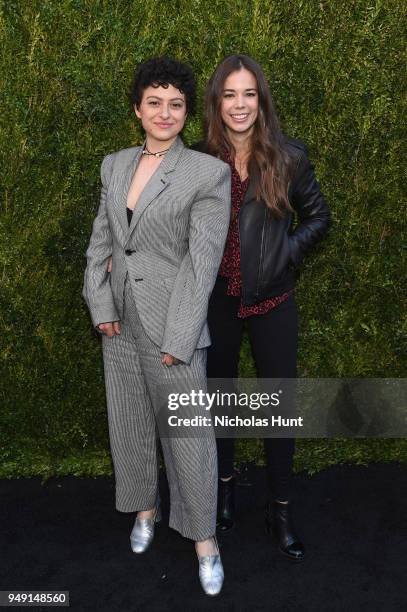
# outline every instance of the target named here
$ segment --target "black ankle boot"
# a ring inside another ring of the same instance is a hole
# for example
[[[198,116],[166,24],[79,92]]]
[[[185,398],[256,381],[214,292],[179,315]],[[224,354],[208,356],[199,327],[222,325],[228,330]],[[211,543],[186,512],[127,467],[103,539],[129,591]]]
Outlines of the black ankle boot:
[[[235,477],[233,477],[227,481],[218,480],[218,495],[217,518],[217,530],[222,533],[229,531],[234,526],[235,498]]]
[[[272,534],[277,543],[279,551],[287,557],[295,561],[299,561],[303,560],[305,553],[304,547],[297,536],[294,529],[291,516],[289,504],[285,504],[280,502],[275,501],[271,504],[267,504],[265,518],[267,532]]]

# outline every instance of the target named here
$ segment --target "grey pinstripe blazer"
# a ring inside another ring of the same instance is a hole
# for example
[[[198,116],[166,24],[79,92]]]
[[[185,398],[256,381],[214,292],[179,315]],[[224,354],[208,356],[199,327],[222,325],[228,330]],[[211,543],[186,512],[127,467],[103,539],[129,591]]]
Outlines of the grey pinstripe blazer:
[[[103,322],[119,320],[123,314],[124,281],[128,272],[140,318],[147,334],[162,350],[189,364],[195,349],[210,346],[210,338],[206,321],[208,301],[222,256],[230,218],[230,169],[227,164],[211,156],[187,149],[178,136],[139,198],[129,228],[126,213],[127,196],[133,174],[141,155],[142,147],[133,147],[105,156],[101,168],[102,187],[100,205],[86,254],[87,265],[84,277],[83,294],[95,326]],[[106,272],[107,259],[113,255],[111,275]]]

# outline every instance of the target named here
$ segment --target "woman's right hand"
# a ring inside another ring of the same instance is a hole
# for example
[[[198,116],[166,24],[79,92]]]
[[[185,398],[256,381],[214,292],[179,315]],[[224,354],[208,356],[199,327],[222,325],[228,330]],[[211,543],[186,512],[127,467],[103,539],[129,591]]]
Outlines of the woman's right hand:
[[[108,259],[107,268],[107,272],[110,273],[111,273],[112,269],[112,257],[111,255]]]
[[[115,322],[110,322],[102,323],[98,325],[98,329],[105,335],[109,337],[113,337],[115,335],[120,335],[120,322],[118,321],[113,321]]]

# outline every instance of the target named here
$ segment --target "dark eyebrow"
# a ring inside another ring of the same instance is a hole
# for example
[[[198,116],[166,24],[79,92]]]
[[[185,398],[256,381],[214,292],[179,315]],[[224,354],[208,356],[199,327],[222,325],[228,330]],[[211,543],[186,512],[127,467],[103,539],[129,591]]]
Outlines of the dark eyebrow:
[[[146,100],[147,99],[153,98],[155,99],[162,100],[162,98],[158,96],[154,95],[150,96],[147,96]],[[169,100],[171,101],[180,101],[184,102],[184,99],[182,98],[176,97],[178,98],[173,98]]]
[[[244,90],[245,92],[252,91],[256,91],[257,93],[257,89],[255,88],[248,88]],[[237,90],[231,89],[225,89],[222,91],[227,92],[234,92]]]

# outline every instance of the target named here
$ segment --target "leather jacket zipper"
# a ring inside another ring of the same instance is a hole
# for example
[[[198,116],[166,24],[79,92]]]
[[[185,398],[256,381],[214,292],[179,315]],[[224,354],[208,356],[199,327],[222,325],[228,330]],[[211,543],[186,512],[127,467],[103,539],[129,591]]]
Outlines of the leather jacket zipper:
[[[258,273],[257,278],[256,293],[255,297],[257,298],[259,294],[260,290],[260,282],[262,266],[264,249],[264,241],[265,231],[266,219],[268,212],[266,208],[264,215],[262,231],[261,238],[260,253],[259,262]]]
[[[245,291],[242,276],[242,256],[241,243],[240,222],[240,218],[241,208],[237,217],[237,221],[239,240],[239,253],[240,267],[241,287],[242,300],[244,304],[245,295]]]

